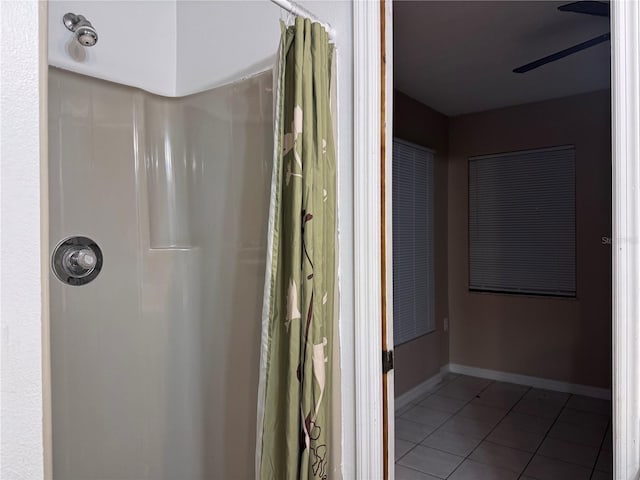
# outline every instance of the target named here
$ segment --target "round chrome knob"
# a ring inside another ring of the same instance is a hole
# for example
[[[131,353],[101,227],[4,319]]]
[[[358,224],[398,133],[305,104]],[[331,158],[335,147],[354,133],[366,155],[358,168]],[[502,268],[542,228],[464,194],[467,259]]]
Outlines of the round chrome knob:
[[[102,266],[102,252],[96,243],[92,240],[86,237],[77,236],[68,238],[59,243],[54,250],[52,257],[52,269],[58,279],[70,285],[83,285],[93,280],[98,274]]]

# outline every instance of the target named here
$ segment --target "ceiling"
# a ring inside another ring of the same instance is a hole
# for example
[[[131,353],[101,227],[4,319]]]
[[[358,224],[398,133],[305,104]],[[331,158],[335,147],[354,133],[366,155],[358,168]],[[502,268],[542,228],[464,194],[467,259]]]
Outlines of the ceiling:
[[[558,11],[557,7],[570,1],[394,1],[394,88],[445,114],[451,116],[555,98],[608,88],[610,84],[610,41],[523,74],[511,73],[514,68],[569,47],[609,31],[609,19],[601,17]]]

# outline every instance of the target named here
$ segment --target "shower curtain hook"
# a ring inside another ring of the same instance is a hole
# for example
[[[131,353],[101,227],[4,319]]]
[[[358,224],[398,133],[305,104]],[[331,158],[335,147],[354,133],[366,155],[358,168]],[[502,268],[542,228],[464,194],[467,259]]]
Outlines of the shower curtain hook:
[[[281,8],[281,21],[282,19],[287,27],[288,27],[294,24],[295,17],[294,13],[288,10]],[[285,17],[287,18],[283,18],[283,16]]]

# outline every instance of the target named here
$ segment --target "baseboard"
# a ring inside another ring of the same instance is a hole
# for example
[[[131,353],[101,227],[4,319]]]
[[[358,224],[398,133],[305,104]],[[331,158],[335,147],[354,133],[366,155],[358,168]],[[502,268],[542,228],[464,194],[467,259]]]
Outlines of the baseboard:
[[[611,400],[611,390],[607,389],[558,381],[549,379],[492,370],[450,363],[441,370],[444,371],[494,380],[550,390],[602,399]]]
[[[394,407],[396,411],[402,409],[430,391],[435,386],[443,381],[443,373],[441,371],[420,384],[395,398],[394,403]]]

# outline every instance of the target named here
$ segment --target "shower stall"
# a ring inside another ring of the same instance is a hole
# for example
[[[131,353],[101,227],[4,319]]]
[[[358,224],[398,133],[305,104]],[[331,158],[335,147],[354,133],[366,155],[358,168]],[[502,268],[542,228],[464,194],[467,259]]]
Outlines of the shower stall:
[[[49,74],[50,247],[52,256],[51,299],[53,466],[54,480],[196,480],[253,478],[262,298],[263,294],[273,138],[271,71],[235,83],[181,98],[160,97],[141,90],[50,67]]]
[[[263,346],[263,308],[274,154],[274,73],[282,20],[290,25],[296,14],[315,18],[301,6],[287,0],[219,1],[111,1],[62,0],[48,3],[48,230],[51,387],[51,459],[53,480],[247,480],[255,478],[259,395]],[[322,13],[337,11],[342,19],[350,19],[351,6],[347,1],[329,5],[307,2]],[[339,460],[340,438],[331,453]],[[340,402],[338,385],[331,393]]]

